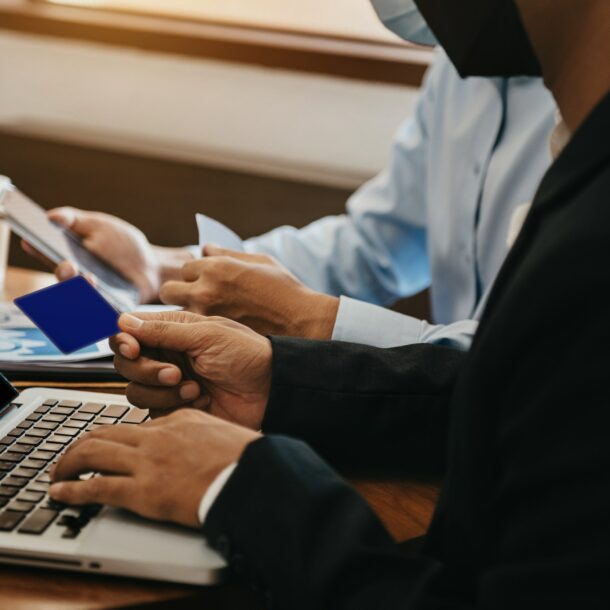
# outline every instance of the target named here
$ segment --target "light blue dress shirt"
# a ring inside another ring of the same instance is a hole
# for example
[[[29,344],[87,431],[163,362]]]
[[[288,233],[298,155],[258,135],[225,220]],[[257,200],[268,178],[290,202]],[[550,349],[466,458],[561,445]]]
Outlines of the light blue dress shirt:
[[[349,199],[346,214],[324,218],[300,230],[285,226],[245,242],[246,251],[272,254],[312,289],[342,297],[332,339],[386,347],[424,342],[450,345],[462,349],[469,348],[486,295],[507,253],[507,238],[510,221],[516,208],[531,201],[550,162],[549,139],[555,124],[555,103],[539,79],[461,79],[443,52],[438,50],[435,62],[428,74],[413,116],[401,126],[394,141],[390,165]],[[433,324],[391,311],[383,307],[418,292],[430,286]]]

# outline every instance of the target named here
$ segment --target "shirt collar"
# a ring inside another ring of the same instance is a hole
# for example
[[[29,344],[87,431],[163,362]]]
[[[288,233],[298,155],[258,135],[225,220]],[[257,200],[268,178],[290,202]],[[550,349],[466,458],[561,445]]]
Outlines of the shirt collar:
[[[533,205],[533,210],[544,208],[558,199],[575,185],[584,183],[602,167],[610,162],[610,92],[605,97],[568,141],[558,158],[546,174],[540,186]]]
[[[557,159],[568,144],[572,137],[572,133],[567,126],[560,113],[557,110],[556,119],[556,125],[550,136],[550,146],[551,156],[553,160]]]

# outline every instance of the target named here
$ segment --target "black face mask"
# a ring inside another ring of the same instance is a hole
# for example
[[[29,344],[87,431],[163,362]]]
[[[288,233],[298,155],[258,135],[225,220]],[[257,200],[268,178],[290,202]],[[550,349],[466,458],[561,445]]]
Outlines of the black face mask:
[[[414,0],[430,28],[462,77],[473,76],[542,76],[541,67],[535,55],[514,0]]]

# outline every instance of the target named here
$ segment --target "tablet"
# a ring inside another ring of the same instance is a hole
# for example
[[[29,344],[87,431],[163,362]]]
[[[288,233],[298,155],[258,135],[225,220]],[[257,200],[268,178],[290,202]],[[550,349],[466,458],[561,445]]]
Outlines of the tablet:
[[[71,231],[50,221],[45,210],[13,187],[5,190],[2,200],[6,220],[13,231],[40,253],[56,265],[64,261],[71,261],[82,275],[95,275],[97,289],[117,310],[122,312],[134,310],[139,303],[139,294],[136,287],[112,268],[84,247],[79,237]]]

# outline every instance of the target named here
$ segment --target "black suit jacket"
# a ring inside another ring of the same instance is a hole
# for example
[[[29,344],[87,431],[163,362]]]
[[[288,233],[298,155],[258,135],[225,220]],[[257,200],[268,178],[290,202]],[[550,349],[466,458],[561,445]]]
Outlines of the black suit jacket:
[[[546,608],[610,608],[610,395],[608,370],[610,269],[610,95],[587,120],[543,181],[525,226],[499,275],[471,351],[465,359],[446,350],[421,346],[396,350],[379,350],[357,346],[274,340],[274,380],[265,430],[303,437],[330,460],[441,470],[448,466],[440,501],[421,554],[403,558],[366,504],[304,443],[273,435],[251,444],[209,515],[204,530],[210,541],[223,551],[235,569],[259,584],[278,607],[293,610],[320,608],[359,610],[401,608],[501,609]]]

